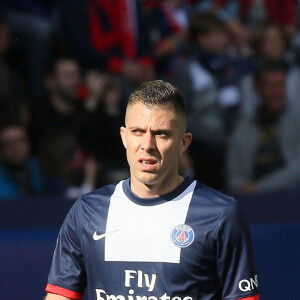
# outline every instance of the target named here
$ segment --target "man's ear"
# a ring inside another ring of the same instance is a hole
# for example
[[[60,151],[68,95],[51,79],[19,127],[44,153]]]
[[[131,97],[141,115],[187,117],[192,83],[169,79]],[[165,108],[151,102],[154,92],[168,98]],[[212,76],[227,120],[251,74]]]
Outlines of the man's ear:
[[[187,150],[192,140],[192,134],[189,132],[185,132],[187,133],[184,133],[183,137],[182,137],[179,151],[180,153],[181,154]]]
[[[125,149],[127,148],[126,135],[126,127],[123,127],[123,125],[120,129],[120,133],[123,145],[124,145]]]

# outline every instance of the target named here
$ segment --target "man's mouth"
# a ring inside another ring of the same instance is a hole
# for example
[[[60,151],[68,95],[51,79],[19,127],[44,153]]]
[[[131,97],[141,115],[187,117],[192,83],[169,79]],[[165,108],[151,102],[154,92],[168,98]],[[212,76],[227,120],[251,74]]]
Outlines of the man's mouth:
[[[138,160],[140,166],[142,170],[147,171],[152,171],[155,167],[157,163],[158,162],[154,159],[148,159],[142,158]]]
[[[152,165],[156,163],[153,161],[143,160],[139,161],[143,164],[147,164]]]

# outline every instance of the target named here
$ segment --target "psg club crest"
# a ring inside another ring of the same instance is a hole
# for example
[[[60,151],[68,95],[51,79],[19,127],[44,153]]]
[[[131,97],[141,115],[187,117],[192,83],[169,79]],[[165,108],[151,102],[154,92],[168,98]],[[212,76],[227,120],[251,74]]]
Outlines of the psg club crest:
[[[174,245],[180,248],[188,247],[193,241],[194,239],[194,232],[192,228],[190,226],[186,225],[176,225],[171,232],[171,240]]]

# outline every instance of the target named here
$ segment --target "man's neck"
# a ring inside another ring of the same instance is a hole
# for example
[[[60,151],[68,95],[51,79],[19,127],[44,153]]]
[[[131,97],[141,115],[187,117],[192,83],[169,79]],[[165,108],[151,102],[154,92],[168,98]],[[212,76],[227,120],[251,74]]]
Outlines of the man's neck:
[[[270,110],[267,106],[263,105],[259,108],[259,116],[260,120],[264,122],[265,121],[278,121],[284,110],[284,108],[280,111],[274,111]]]
[[[173,191],[176,188],[184,181],[184,178],[178,175],[177,175],[175,179],[169,181],[158,184],[145,184],[139,181],[133,177],[131,177],[131,189],[134,194],[141,198],[153,198],[161,196]]]

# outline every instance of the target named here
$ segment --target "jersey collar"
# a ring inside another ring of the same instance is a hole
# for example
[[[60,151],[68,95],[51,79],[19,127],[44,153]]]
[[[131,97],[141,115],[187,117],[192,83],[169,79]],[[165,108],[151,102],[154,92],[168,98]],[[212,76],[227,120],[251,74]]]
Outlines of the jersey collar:
[[[132,192],[131,187],[131,182],[130,178],[124,181],[123,184],[123,190],[127,197],[133,202],[139,205],[147,206],[151,206],[161,204],[171,200],[175,198],[183,192],[193,181],[194,180],[189,177],[185,177],[183,182],[172,191],[166,194],[162,195],[158,197],[150,198],[141,198]]]

